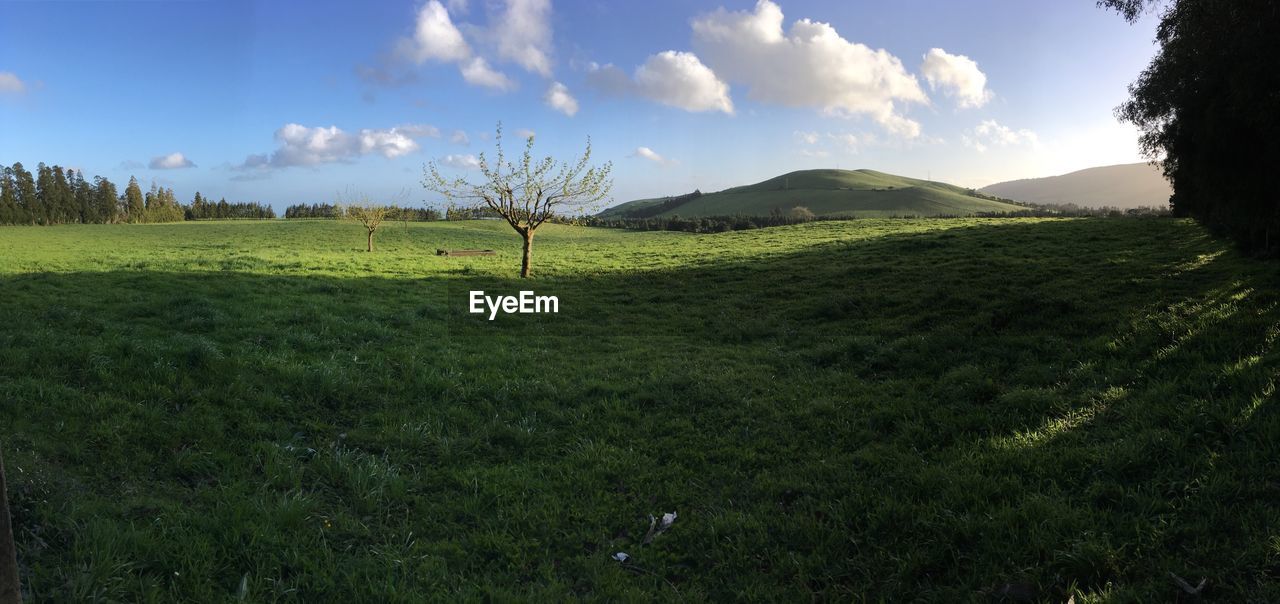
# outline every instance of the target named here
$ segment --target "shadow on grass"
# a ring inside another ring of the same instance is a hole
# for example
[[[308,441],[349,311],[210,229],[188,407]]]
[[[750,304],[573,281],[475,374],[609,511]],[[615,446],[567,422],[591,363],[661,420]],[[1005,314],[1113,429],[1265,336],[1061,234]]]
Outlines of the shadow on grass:
[[[762,598],[829,597],[968,599],[1017,584],[1038,598],[1061,599],[1074,590],[1123,598],[1170,599],[1178,594],[1166,573],[1209,578],[1216,597],[1276,598],[1274,467],[1280,435],[1274,404],[1280,313],[1276,267],[1244,260],[1188,223],[1168,220],[1001,222],[811,247],[796,253],[682,269],[519,281],[455,273],[418,279],[340,278],[219,272],[43,273],[0,278],[0,415],[5,425],[18,538],[27,582],[36,598],[201,599],[234,596],[242,583],[260,600],[308,600],[356,597],[411,601],[428,592],[453,596]],[[484,317],[466,313],[468,290],[513,294],[524,288],[560,297],[560,314]],[[679,509],[680,523],[651,547],[639,545],[650,513]],[[631,574],[608,556],[629,551],[643,572]]]

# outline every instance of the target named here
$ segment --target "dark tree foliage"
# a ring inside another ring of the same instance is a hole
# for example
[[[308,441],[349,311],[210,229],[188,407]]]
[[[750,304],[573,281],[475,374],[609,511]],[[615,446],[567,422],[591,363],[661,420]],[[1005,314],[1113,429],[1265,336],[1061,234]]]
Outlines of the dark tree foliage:
[[[313,203],[309,204],[296,204],[288,206],[284,214],[284,218],[289,219],[337,219],[341,217],[342,211],[340,207],[334,204],[322,203]]]
[[[224,198],[215,203],[204,198],[197,192],[196,197],[191,205],[185,207],[185,220],[262,219],[273,219],[277,216],[271,207],[257,202],[243,202],[229,203]]]
[[[325,203],[313,203],[311,204],[296,204],[288,206],[284,214],[285,219],[338,219],[343,217],[343,211],[341,206]],[[433,221],[442,219],[442,214],[437,210],[430,208],[406,208],[392,205],[386,220],[420,222]]]
[[[685,218],[678,216],[641,218],[592,216],[573,218],[560,218],[556,222],[587,226],[648,231],[678,231],[698,233],[712,233],[782,226],[819,221],[825,222],[859,220],[856,216],[815,216],[793,211],[775,211],[766,216],[748,216],[744,215]],[[1168,216],[1170,212],[1166,208],[1148,207],[1124,209],[1109,207],[1088,208],[1070,204],[1037,204],[1023,203],[1024,209],[1011,212],[956,215],[935,215],[928,218],[960,218],[965,217],[988,218],[1067,217],[1127,218]],[[890,219],[920,219],[915,215],[894,215]]]
[[[139,185],[135,177],[131,177],[124,194],[124,213],[127,221],[131,223],[139,223],[144,222],[145,216],[145,201]]]
[[[273,208],[259,203],[229,203],[224,200],[213,204],[197,192],[190,207],[179,203],[172,188],[163,188],[155,184],[144,194],[135,177],[131,178],[122,196],[115,185],[104,177],[95,176],[90,183],[80,170],[38,164],[35,176],[20,163],[15,163],[10,167],[0,166],[0,224],[43,225],[131,222],[138,223],[173,222],[198,219],[275,219]]]
[[[1130,87],[1131,98],[1117,109],[1118,117],[1140,127],[1143,151],[1160,163],[1174,190],[1170,203],[1175,215],[1190,216],[1237,241],[1243,248],[1266,255],[1280,253],[1280,197],[1272,175],[1280,160],[1280,73],[1275,60],[1280,54],[1280,4],[1273,0],[1100,0],[1098,5],[1113,9],[1132,22],[1144,12],[1164,6],[1156,39],[1161,46],[1153,61]]]

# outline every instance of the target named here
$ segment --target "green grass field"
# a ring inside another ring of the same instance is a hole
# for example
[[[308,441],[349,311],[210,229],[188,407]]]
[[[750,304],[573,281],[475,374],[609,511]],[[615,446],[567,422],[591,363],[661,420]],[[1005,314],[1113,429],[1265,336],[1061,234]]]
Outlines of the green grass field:
[[[1190,222],[1170,219],[992,220],[849,220],[710,235],[544,226],[535,242],[535,280],[519,282],[519,238],[493,221],[388,225],[368,255],[360,227],[325,221],[0,228],[0,423],[23,580],[31,601],[415,602],[425,600],[856,600],[987,601],[1009,592],[1036,601],[1173,601],[1181,594],[1168,573],[1206,584],[1205,601],[1280,601],[1280,423],[1275,390],[1280,358],[1280,267],[1243,257]],[[492,322],[465,312],[467,290],[509,293],[528,287],[561,298],[559,315],[503,316]],[[672,529],[642,546],[650,514],[679,512]],[[496,257],[437,258],[435,248],[492,247]]]
[[[1026,210],[1021,206],[972,196],[963,188],[944,183],[910,178],[869,170],[826,170],[797,171],[758,183],[707,194],[658,215],[663,217],[677,215],[686,218],[745,215],[766,216],[775,210],[785,211],[798,206],[806,207],[819,216],[853,217],[940,216],[965,216],[986,213],[1005,213]],[[630,201],[602,212],[601,217],[623,217],[628,211],[662,203],[663,198]]]

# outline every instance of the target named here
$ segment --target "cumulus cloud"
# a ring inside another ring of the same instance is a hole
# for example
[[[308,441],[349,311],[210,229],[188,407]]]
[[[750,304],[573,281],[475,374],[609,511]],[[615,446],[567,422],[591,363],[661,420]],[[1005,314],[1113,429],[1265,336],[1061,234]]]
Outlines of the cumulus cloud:
[[[630,156],[647,160],[657,164],[665,166],[675,162],[664,157],[650,148],[645,146],[639,146],[635,150]]]
[[[527,139],[535,136],[536,132],[530,129],[522,128],[515,131],[516,137],[521,140],[527,140]]]
[[[499,57],[516,63],[528,71],[547,77],[552,73],[550,54],[552,42],[552,31],[550,22],[551,6],[550,0],[507,0],[505,10],[498,15],[491,34],[497,41],[497,49]]]
[[[1000,124],[994,120],[985,120],[962,137],[965,145],[981,153],[986,151],[992,147],[1005,147],[1025,145],[1037,146],[1039,142],[1038,136],[1031,130],[1023,129],[1015,130]]]
[[[194,163],[179,152],[175,152],[170,154],[152,158],[149,163],[149,168],[154,170],[171,169],[178,169],[196,167]]]
[[[492,68],[483,57],[477,56],[449,15],[449,10],[437,0],[429,0],[418,12],[412,37],[401,39],[397,46],[398,54],[420,64],[430,61],[456,64],[465,81],[471,84],[505,91],[514,87],[514,83],[504,74]]]
[[[723,81],[693,53],[668,50],[648,57],[646,61],[636,69],[633,76],[628,76],[626,72],[612,64],[587,63],[585,71],[585,81],[589,87],[608,97],[640,96],[670,106],[694,112],[715,111],[733,114],[734,110],[728,85]]]
[[[466,146],[470,143],[469,137],[465,131],[459,130],[455,130],[450,137],[450,143]]]
[[[433,60],[444,62],[460,62],[472,56],[472,50],[460,31],[454,24],[449,15],[448,9],[437,0],[429,0],[418,12],[412,38],[402,40],[399,48],[417,63]]]
[[[449,0],[447,6],[439,0],[428,0],[417,12],[413,34],[397,41],[396,54],[418,64],[431,61],[456,65],[465,81],[473,85],[504,91],[516,88],[515,81],[493,66],[491,59],[515,63],[528,71],[546,77],[552,76],[552,49],[551,0],[503,0],[501,8],[491,13],[487,28],[468,23],[456,24],[452,15],[466,12],[467,2]],[[388,79],[381,72],[369,71],[361,76],[381,80]]]
[[[876,50],[844,38],[829,24],[803,19],[793,22],[788,32],[783,29],[784,17],[780,7],[770,0],[759,0],[753,11],[729,11],[723,8],[696,18],[692,23],[694,49],[712,70],[727,82],[746,86],[748,97],[762,102],[792,107],[814,107],[828,114],[847,117],[868,116],[896,135],[912,139],[920,134],[920,126],[901,113],[901,105],[929,102],[915,76],[908,73],[899,59],[885,50]]]
[[[474,155],[469,154],[461,155],[450,154],[443,157],[440,160],[442,164],[448,166],[459,169],[470,170],[479,168],[479,159]]]
[[[964,55],[952,55],[939,48],[932,48],[924,57],[921,70],[932,90],[941,90],[948,96],[956,99],[960,108],[976,108],[985,105],[993,95],[986,87],[987,77],[979,68],[976,62]]]
[[[439,137],[439,130],[432,126],[409,124],[386,129],[362,129],[357,132],[349,133],[334,126],[324,127],[308,127],[290,122],[274,133],[278,148],[269,154],[250,154],[239,168],[246,169],[259,169],[314,165],[328,163],[350,162],[361,156],[375,154],[388,158],[399,157],[420,149],[416,139],[428,137]]]
[[[25,93],[28,87],[14,72],[0,71],[0,93],[19,94]]]
[[[569,89],[563,84],[559,82],[553,82],[547,91],[544,97],[544,102],[550,107],[571,117],[575,115],[579,108],[577,100],[571,95]]]
[[[484,58],[477,56],[462,62],[459,67],[464,80],[470,84],[492,88],[501,91],[512,90],[515,86],[514,81],[501,72],[493,69]]]
[[[734,107],[730,98],[728,85],[724,82],[693,53],[668,50],[651,56],[635,71],[634,82],[636,89],[641,95],[663,104],[695,112],[708,111],[719,111],[733,115]]]

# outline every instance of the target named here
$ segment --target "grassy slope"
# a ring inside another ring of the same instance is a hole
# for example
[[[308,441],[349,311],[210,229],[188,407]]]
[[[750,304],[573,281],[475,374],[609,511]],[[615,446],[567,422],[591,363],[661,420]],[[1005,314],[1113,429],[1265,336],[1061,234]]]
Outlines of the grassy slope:
[[[789,209],[796,206],[805,206],[818,215],[876,217],[899,215],[935,216],[940,215],[967,215],[982,212],[1003,212],[1024,209],[1013,205],[969,196],[964,189],[943,183],[907,178],[869,170],[806,170],[776,177],[753,185],[732,188],[706,195],[666,212],[662,216],[678,215],[685,217],[736,215],[767,215],[776,208]],[[606,217],[619,215],[625,211],[659,203],[662,199],[636,200],[610,209],[600,214]]]
[[[364,255],[359,227],[321,222],[0,228],[0,418],[24,578],[35,600],[233,600],[243,584],[249,601],[416,601],[424,598],[765,599],[969,600],[1013,582],[1058,602],[1073,588],[1093,599],[1169,601],[1178,593],[1166,574],[1208,579],[1211,599],[1277,601],[1280,432],[1274,389],[1280,360],[1280,275],[1275,265],[1245,260],[1187,221],[1163,220],[857,221],[709,235],[546,228],[537,241],[537,292],[560,295],[563,314],[482,321],[462,313],[466,290],[517,291],[518,239],[493,222],[395,226],[378,237],[383,252]],[[642,547],[649,513],[680,513],[672,531]],[[436,247],[496,247],[497,258],[438,258]],[[618,550],[635,557],[628,568],[608,558]]]

